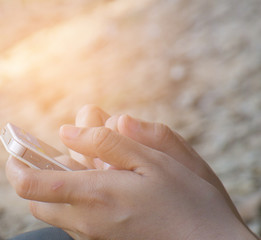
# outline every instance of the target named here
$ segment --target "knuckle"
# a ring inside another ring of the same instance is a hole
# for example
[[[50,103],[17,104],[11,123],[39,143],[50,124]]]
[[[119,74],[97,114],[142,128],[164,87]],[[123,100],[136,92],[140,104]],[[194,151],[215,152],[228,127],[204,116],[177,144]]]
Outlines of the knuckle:
[[[159,143],[163,143],[167,141],[169,138],[169,137],[173,135],[173,133],[171,129],[167,126],[161,123],[155,123],[154,126],[154,133],[155,137]]]
[[[87,203],[88,208],[91,209],[95,209],[99,208],[104,205],[105,201],[104,202],[104,197],[101,195],[104,195],[95,191],[89,191],[89,195],[87,199],[86,198],[85,203]]]
[[[110,132],[111,132],[109,129],[100,127],[98,129],[97,127],[93,133],[92,140],[93,145],[97,148],[101,147],[106,144],[107,144],[109,136],[110,136]]]
[[[87,195],[85,199],[84,197],[84,202],[87,203],[89,208],[94,208],[98,206],[102,206],[106,204],[107,200],[107,191],[103,179],[101,179],[101,176],[95,175],[96,176],[91,176],[93,177],[89,179],[88,184],[86,187],[88,188],[87,191],[88,194]]]
[[[119,142],[119,138],[117,138],[115,134],[113,134],[112,130],[108,129],[109,128],[99,127],[101,128],[96,128],[93,134],[92,139],[92,143],[98,153],[104,154],[110,151],[115,148],[118,144]]]
[[[37,183],[36,179],[30,173],[26,172],[21,172],[23,173],[20,173],[19,179],[18,179],[16,187],[16,191],[19,196],[26,199],[31,199],[33,195],[34,190]]]

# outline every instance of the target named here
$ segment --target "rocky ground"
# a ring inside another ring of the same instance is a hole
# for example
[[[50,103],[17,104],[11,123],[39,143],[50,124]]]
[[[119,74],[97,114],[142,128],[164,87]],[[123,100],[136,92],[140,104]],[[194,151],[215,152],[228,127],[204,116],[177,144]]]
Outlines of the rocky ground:
[[[261,5],[259,0],[144,0],[140,1],[104,0],[94,1],[74,0],[36,1],[0,0],[0,123],[2,127],[8,120],[26,129],[62,150],[65,150],[58,138],[57,132],[60,124],[73,122],[74,115],[81,106],[87,103],[94,103],[104,108],[110,113],[128,113],[147,120],[164,122],[184,136],[210,164],[221,178],[247,223],[257,234],[261,227],[260,207],[261,199],[261,127],[261,43]],[[17,233],[41,227],[43,224],[31,217],[26,206],[26,202],[18,197],[8,184],[4,174],[4,165],[7,155],[1,146],[0,165],[0,233],[5,239]]]

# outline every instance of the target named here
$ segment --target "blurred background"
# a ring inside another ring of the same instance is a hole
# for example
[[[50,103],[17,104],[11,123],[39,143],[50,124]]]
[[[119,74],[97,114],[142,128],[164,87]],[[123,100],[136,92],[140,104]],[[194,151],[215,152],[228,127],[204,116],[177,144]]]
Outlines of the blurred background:
[[[86,103],[97,104],[111,114],[125,113],[151,121],[163,122],[183,135],[213,168],[223,182],[250,228],[259,234],[261,223],[260,211],[261,195],[261,76],[261,0],[141,0],[137,1],[117,0],[0,0],[0,128],[8,121],[20,126],[61,150],[65,150],[58,137],[59,126],[65,123],[73,123],[75,114]],[[7,182],[4,172],[4,166],[8,155],[0,145],[0,234],[6,238],[21,232],[45,226],[30,215],[25,201],[17,197]]]

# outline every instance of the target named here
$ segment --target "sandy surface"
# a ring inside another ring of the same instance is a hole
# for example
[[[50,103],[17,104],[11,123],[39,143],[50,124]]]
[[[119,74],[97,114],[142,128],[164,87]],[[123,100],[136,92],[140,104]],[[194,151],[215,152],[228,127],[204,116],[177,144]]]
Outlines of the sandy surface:
[[[127,113],[147,120],[164,122],[181,133],[200,153],[219,175],[251,228],[258,233],[260,229],[260,220],[258,209],[260,205],[261,167],[261,97],[261,47],[260,43],[261,27],[261,6],[259,0],[194,0],[92,1],[71,0],[53,1],[36,1],[0,0],[0,122],[1,126],[10,121],[24,128],[63,151],[65,150],[58,137],[59,126],[64,123],[72,123],[77,110],[86,103],[94,103],[102,107],[110,113]],[[0,150],[0,233],[5,239],[20,232],[44,226],[29,214],[26,202],[18,197],[8,184],[4,174],[4,166],[7,156],[1,145]]]

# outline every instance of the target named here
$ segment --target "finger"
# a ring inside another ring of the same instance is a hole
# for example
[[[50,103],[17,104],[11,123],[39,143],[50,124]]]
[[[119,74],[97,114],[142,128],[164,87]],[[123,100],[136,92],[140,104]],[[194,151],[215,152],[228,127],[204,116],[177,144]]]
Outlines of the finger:
[[[83,170],[87,170],[88,168],[84,165],[77,161],[73,159],[69,156],[65,155],[60,155],[62,156],[55,157],[55,160],[61,163],[65,166],[74,171]]]
[[[118,131],[118,121],[120,117],[120,115],[114,115],[112,116],[106,120],[106,121],[104,126],[111,129],[111,130]]]
[[[106,237],[102,237],[106,228],[111,229],[110,219],[113,214],[111,209],[107,207],[106,208],[99,206],[96,208],[90,208],[87,206],[83,207],[82,203],[78,205],[63,204],[51,203],[46,203],[31,201],[30,204],[30,209],[32,213],[36,218],[49,224],[57,227],[62,229],[75,239],[107,239]],[[105,203],[104,206],[108,206]]]
[[[145,122],[137,119],[132,118],[127,115],[123,115],[119,118],[117,127],[120,133],[133,139],[147,146],[158,150],[167,154],[179,162],[202,178],[206,180],[215,186],[220,188],[221,183],[216,176],[209,166],[189,145],[181,136],[174,132],[164,124],[156,123]]]
[[[120,133],[133,139],[134,140],[152,148],[154,148],[167,154],[179,162],[199,176],[217,188],[224,196],[234,212],[235,212],[239,219],[241,219],[222,183],[210,167],[184,139],[178,134],[172,131],[165,125],[157,123],[151,123],[132,118],[127,115],[122,115],[118,120],[117,128]]]
[[[66,125],[61,128],[60,136],[66,146],[70,148],[85,155],[88,155],[94,157],[98,157],[102,160],[117,168],[122,169],[132,170],[152,164],[154,162],[158,162],[158,158],[166,157],[166,155],[162,154],[155,150],[147,147],[131,139],[121,135],[116,132],[104,127],[92,128],[78,128],[70,125]]]
[[[110,169],[114,169],[116,168],[98,158],[93,158],[92,160],[95,166],[95,169],[101,169],[106,170]],[[106,121],[104,125],[106,127],[112,129],[110,130],[118,131],[117,126],[119,115],[116,115],[109,117]],[[82,154],[72,151],[76,154],[83,156]]]
[[[106,120],[111,116],[98,107],[94,105],[89,105],[91,104],[87,105],[86,105],[80,109],[76,116],[75,125],[79,127],[95,127],[104,126]]]
[[[106,120],[105,125],[106,128],[110,128],[111,130],[118,131],[117,126],[119,115],[114,115],[112,116]],[[110,169],[114,169],[116,168],[98,158],[94,158],[93,161],[95,163],[96,169],[102,169],[106,170]]]
[[[76,116],[75,125],[78,127],[95,127],[104,126],[106,120],[111,116],[95,105],[89,104],[87,105],[86,105],[80,109]],[[92,158],[83,155],[79,153],[72,150],[69,150],[72,157],[73,158],[85,165],[88,169],[92,169],[96,168],[96,164],[94,163]]]
[[[30,210],[33,216],[38,219],[48,224],[56,227],[60,229],[62,229],[74,239],[80,239],[80,238],[77,233],[78,231],[74,231],[74,227],[73,229],[74,224],[78,221],[79,217],[79,215],[75,215],[75,211],[73,210],[71,205],[67,204],[53,203],[46,203],[42,202],[30,201]]]
[[[42,202],[30,201],[30,210],[33,216],[38,219],[45,222],[50,225],[55,226],[62,229],[69,229],[74,219],[72,219],[73,215],[71,213],[71,205],[67,204],[55,203],[46,203]]]
[[[145,122],[131,117],[127,115],[123,115],[119,117],[118,122],[117,128],[120,133],[131,138],[136,141],[141,143],[147,146],[158,150],[167,154],[172,157],[176,160],[180,162],[188,168],[193,171],[197,171],[197,167],[199,166],[198,161],[201,165],[205,162],[201,158],[192,148],[188,146],[184,140],[182,141],[180,136],[175,133],[169,128],[165,125],[160,123],[155,123]]]
[[[92,204],[99,201],[102,196],[105,196],[106,189],[109,189],[110,185],[110,177],[105,174],[112,174],[106,171],[99,172],[95,170],[81,171],[75,172],[44,170],[39,170],[30,168],[15,158],[12,158],[8,160],[6,167],[6,175],[11,184],[15,189],[18,195],[26,199],[37,201],[55,203],[75,203],[83,200]]]

